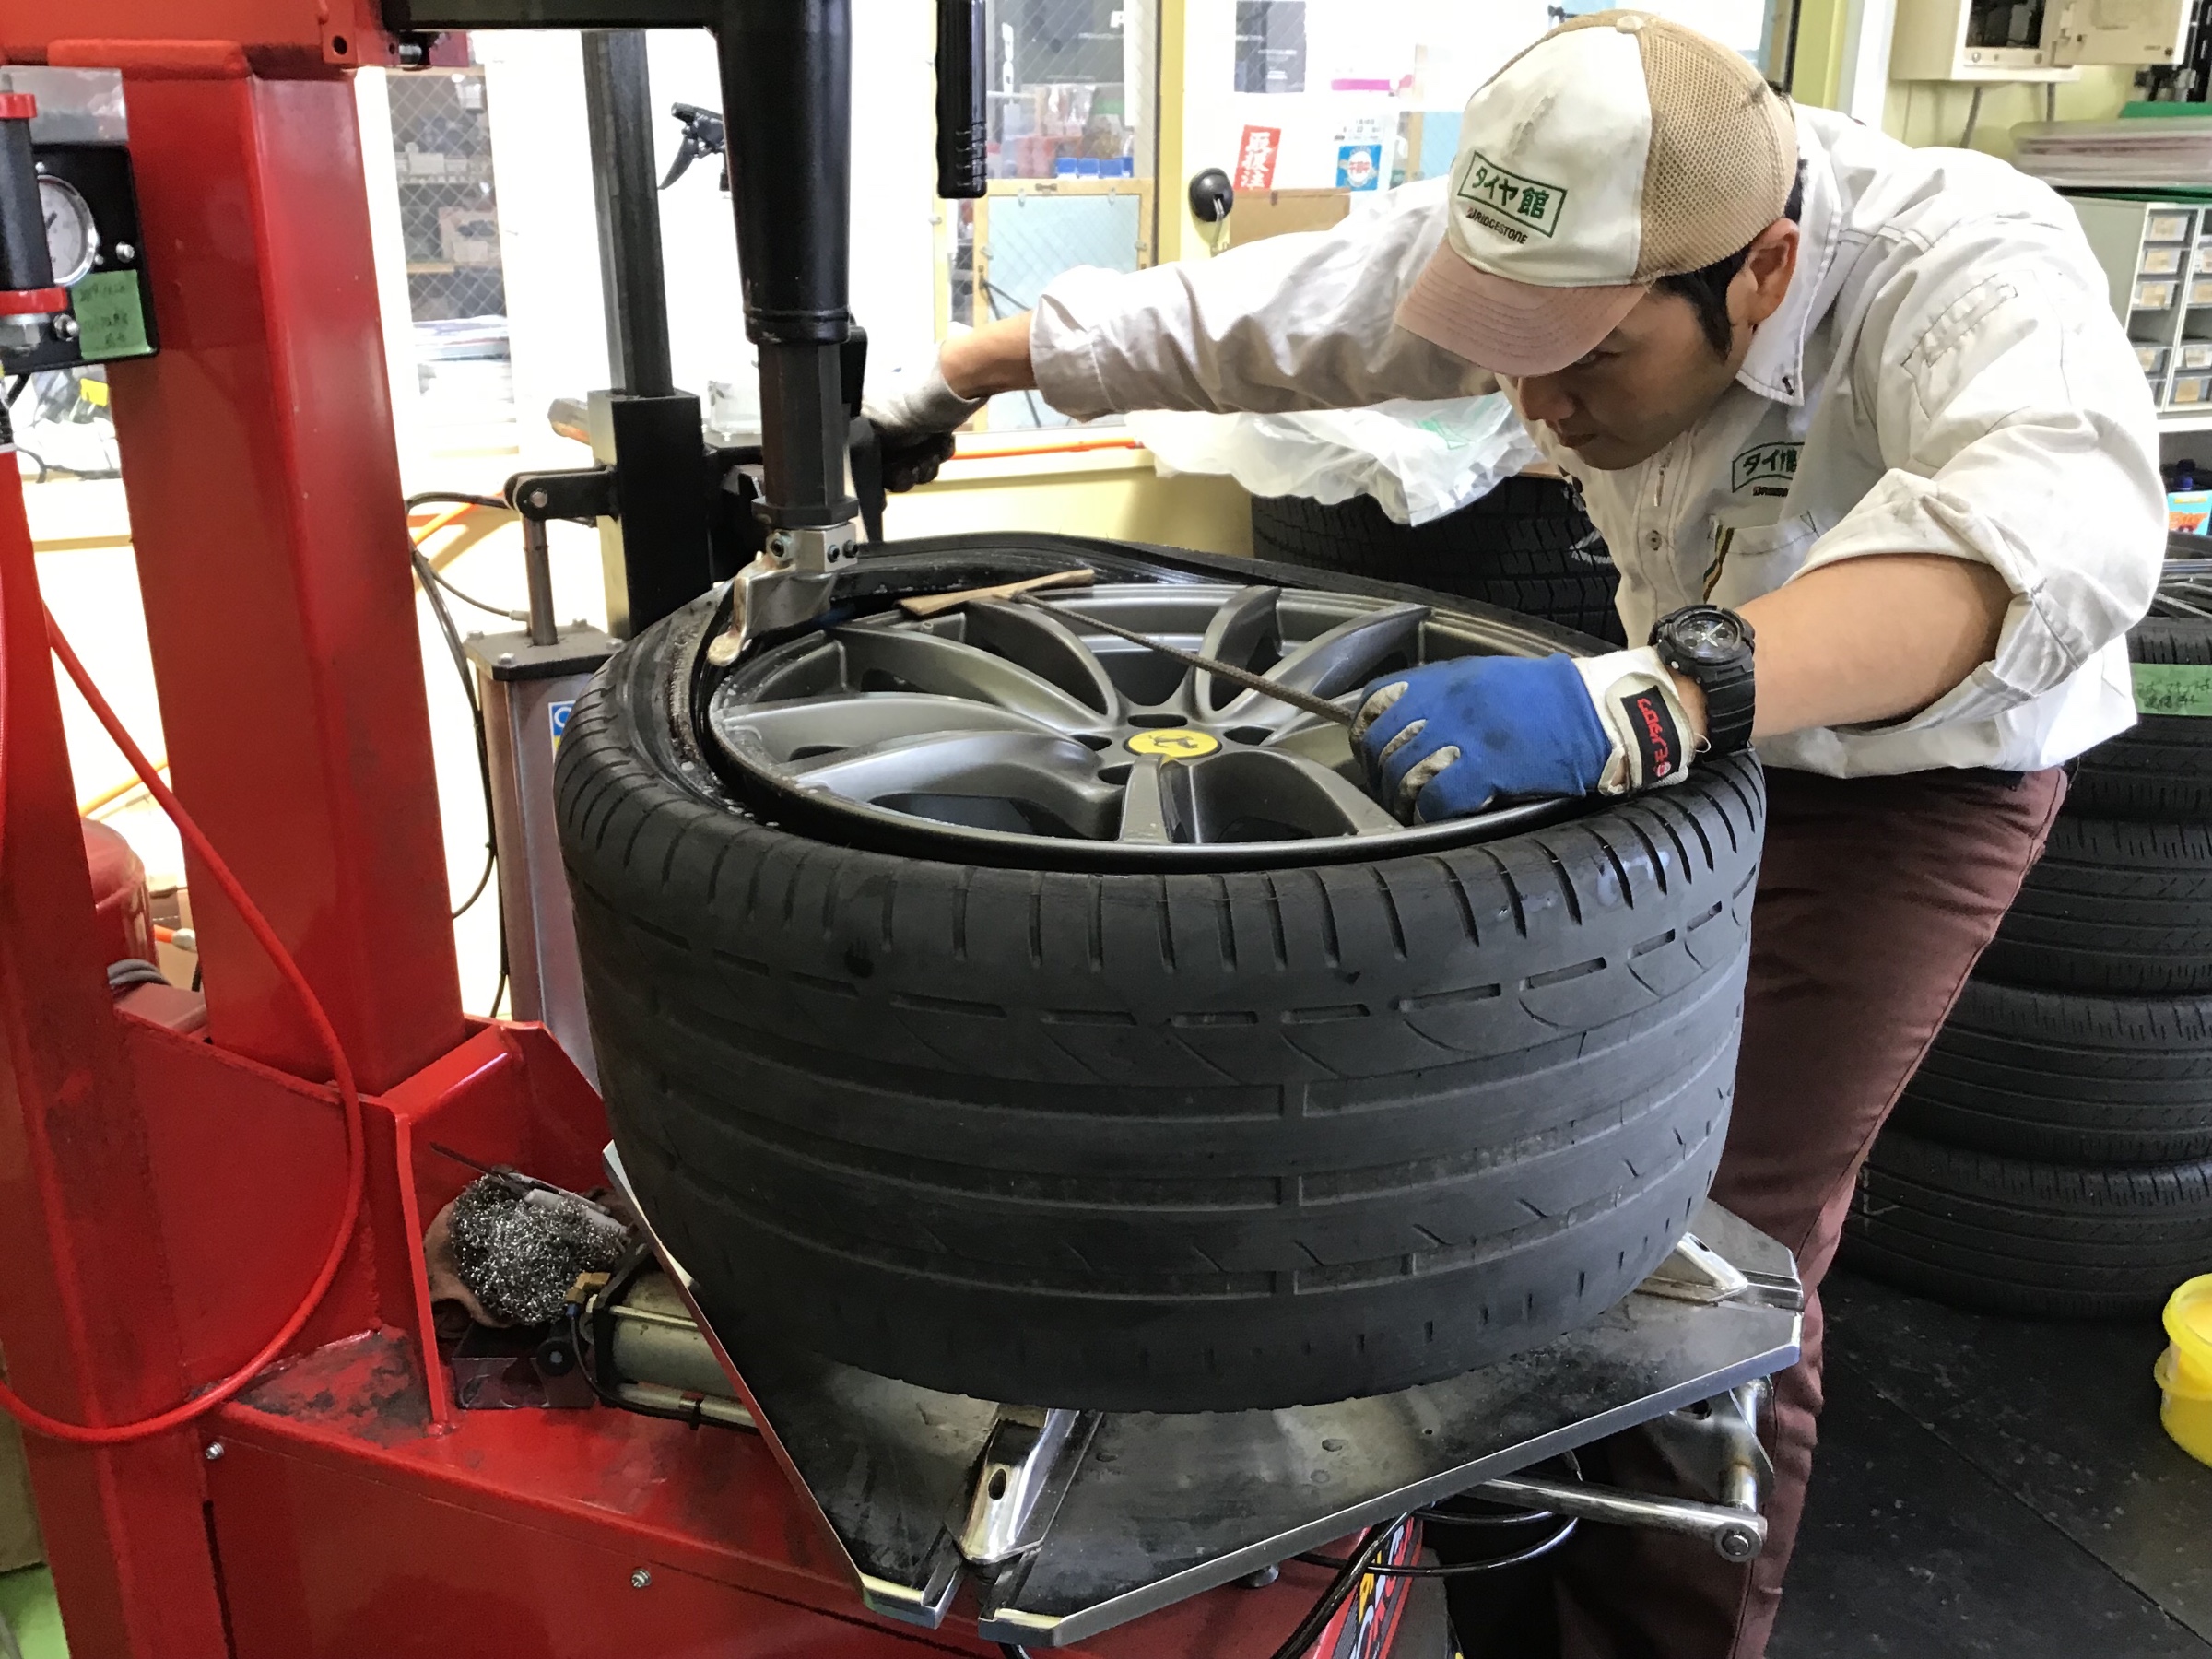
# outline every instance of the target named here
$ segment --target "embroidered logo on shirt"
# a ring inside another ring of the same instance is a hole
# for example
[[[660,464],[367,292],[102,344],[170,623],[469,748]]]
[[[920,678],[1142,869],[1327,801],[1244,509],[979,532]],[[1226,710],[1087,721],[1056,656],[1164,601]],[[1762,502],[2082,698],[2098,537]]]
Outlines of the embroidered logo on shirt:
[[[1748,488],[1756,495],[1785,495],[1797,472],[1802,444],[1793,441],[1779,441],[1756,445],[1737,454],[1732,464],[1732,491],[1740,493]]]
[[[1630,734],[1643,762],[1637,782],[1641,786],[1655,783],[1671,777],[1679,766],[1683,747],[1676,723],[1662,693],[1653,688],[1623,697],[1619,701]]]
[[[1485,215],[1469,214],[1489,223],[1488,214],[1496,214],[1550,239],[1555,234],[1568,192],[1561,187],[1514,174],[1471,148],[1456,194],[1461,201],[1488,210]]]

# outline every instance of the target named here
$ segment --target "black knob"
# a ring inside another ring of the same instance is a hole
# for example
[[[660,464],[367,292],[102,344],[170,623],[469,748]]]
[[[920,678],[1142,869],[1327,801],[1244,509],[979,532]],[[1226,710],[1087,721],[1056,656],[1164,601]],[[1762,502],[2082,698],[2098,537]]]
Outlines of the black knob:
[[[1218,225],[1228,217],[1234,205],[1234,191],[1229,175],[1220,168],[1209,168],[1194,176],[1189,182],[1187,194],[1191,212],[1200,223],[1209,226]]]

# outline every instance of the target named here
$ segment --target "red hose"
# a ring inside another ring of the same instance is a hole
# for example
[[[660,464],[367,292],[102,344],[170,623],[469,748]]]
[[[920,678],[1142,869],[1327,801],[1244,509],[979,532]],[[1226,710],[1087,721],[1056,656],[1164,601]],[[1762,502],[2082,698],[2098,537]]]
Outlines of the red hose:
[[[347,1129],[347,1177],[342,1213],[327,1253],[307,1294],[272,1338],[248,1361],[216,1386],[157,1416],[118,1425],[76,1425],[41,1413],[0,1383],[0,1408],[33,1433],[77,1446],[112,1446],[147,1439],[190,1422],[218,1407],[241,1390],[295,1338],[329,1290],[350,1246],[363,1195],[364,1166],[362,1108],[353,1072],[327,1014],[281,940],[106,702],[48,611],[44,617],[50,646],[96,716],[232,905],[298,999],[329,1060]],[[6,698],[0,695],[0,800],[5,800]]]

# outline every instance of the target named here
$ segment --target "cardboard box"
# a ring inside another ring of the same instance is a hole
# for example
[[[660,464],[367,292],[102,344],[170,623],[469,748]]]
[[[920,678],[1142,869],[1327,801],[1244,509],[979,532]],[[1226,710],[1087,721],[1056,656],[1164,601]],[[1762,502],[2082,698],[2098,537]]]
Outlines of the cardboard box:
[[[12,1420],[0,1416],[0,1573],[39,1564],[44,1559],[41,1538],[33,1508],[18,1430]]]
[[[1331,229],[1346,218],[1350,208],[1349,191],[1338,189],[1286,189],[1240,193],[1228,220],[1230,245],[1242,245],[1277,235]]]

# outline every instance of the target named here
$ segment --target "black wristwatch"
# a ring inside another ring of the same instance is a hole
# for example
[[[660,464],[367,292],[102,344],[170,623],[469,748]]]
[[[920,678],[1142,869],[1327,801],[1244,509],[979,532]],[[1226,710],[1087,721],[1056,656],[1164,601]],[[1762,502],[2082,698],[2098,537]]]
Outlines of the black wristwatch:
[[[1699,687],[1705,700],[1708,746],[1713,753],[1728,753],[1749,747],[1755,714],[1754,654],[1755,630],[1740,615],[1712,605],[1694,605],[1671,613],[1655,623],[1648,641],[1669,669],[1686,677]]]

